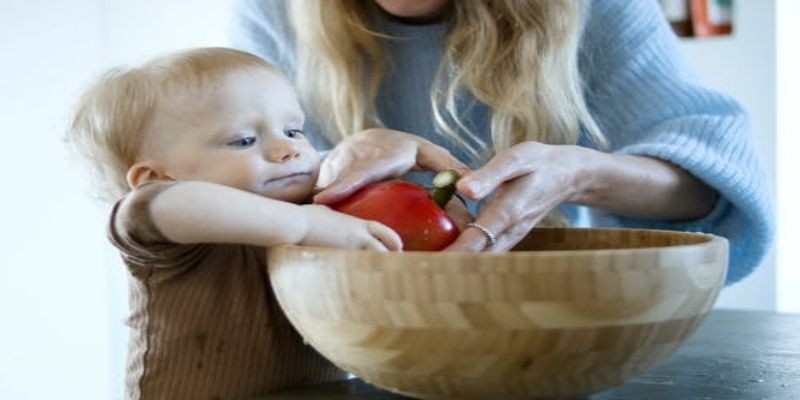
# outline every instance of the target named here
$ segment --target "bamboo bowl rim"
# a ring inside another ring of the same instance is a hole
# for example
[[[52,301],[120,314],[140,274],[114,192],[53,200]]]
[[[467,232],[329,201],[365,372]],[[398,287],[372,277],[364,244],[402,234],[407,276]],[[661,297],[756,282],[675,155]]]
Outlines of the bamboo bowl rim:
[[[665,237],[684,238],[688,243],[656,245],[616,247],[564,249],[526,250],[513,250],[502,252],[494,252],[482,251],[478,252],[460,251],[420,251],[380,252],[372,250],[335,248],[331,247],[283,244],[271,247],[283,250],[309,252],[317,254],[330,254],[367,255],[371,257],[390,258],[408,257],[441,258],[475,257],[486,258],[517,258],[540,257],[544,258],[571,255],[603,255],[612,256],[632,253],[671,252],[683,252],[695,250],[700,251],[718,246],[724,246],[728,243],[726,238],[712,234],[701,232],[691,232],[660,229],[630,228],[536,228],[532,229],[528,235],[534,235],[538,232],[564,232],[569,235],[581,232],[601,234],[611,234],[626,232],[630,234],[651,235],[659,235]]]

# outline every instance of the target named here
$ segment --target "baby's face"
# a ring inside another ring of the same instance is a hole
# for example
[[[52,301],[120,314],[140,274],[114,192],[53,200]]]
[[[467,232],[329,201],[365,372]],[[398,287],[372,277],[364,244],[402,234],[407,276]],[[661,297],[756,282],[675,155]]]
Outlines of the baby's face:
[[[319,171],[320,156],[303,135],[304,117],[292,87],[283,77],[266,70],[251,69],[232,73],[216,85],[208,84],[209,88],[172,96],[156,112],[143,152],[162,163],[164,172],[176,180],[197,180],[217,183],[283,201],[302,202],[310,196]]]

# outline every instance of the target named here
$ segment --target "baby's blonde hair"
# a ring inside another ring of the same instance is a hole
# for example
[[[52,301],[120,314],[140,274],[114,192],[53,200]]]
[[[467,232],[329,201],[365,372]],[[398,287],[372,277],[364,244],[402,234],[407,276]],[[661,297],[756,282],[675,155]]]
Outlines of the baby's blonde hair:
[[[155,112],[165,98],[189,90],[201,90],[212,86],[229,73],[254,68],[264,68],[274,73],[275,69],[258,57],[248,53],[228,48],[198,48],[170,54],[154,59],[140,66],[129,68],[118,67],[108,71],[88,89],[80,99],[66,137],[68,144],[88,162],[97,192],[97,196],[107,201],[115,201],[123,196],[130,190],[126,178],[127,171],[137,160],[146,134]]]
[[[580,31],[580,3],[576,0],[452,0],[450,31],[447,35],[442,63],[430,94],[430,101],[436,124],[446,134],[478,158],[487,155],[487,149],[499,150],[523,141],[531,140],[555,144],[576,144],[582,125],[593,140],[602,146],[605,140],[584,102],[576,57]],[[375,110],[375,100],[387,65],[381,39],[388,36],[373,31],[370,22],[377,10],[373,0],[292,0],[290,4],[290,16],[302,46],[298,46],[298,71],[296,84],[305,107],[312,110],[323,119],[323,126],[333,127],[333,134],[343,137],[366,128],[382,125]],[[456,95],[464,88],[492,109],[491,126],[492,144],[484,143],[464,126],[456,108]],[[448,119],[460,127],[473,140],[464,140]]]

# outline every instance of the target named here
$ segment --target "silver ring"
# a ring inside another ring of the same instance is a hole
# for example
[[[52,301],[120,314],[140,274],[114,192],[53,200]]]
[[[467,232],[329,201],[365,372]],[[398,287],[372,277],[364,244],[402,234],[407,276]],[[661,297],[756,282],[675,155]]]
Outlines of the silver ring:
[[[476,229],[480,231],[484,234],[487,239],[488,243],[487,247],[493,247],[496,243],[496,238],[494,234],[485,227],[477,223],[473,222],[466,225],[467,228],[471,227]]]

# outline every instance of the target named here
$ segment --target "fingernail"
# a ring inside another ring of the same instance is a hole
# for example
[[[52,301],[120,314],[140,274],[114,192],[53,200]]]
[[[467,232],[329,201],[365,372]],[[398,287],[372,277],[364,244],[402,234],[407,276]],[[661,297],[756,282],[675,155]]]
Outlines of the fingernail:
[[[482,196],[484,190],[483,186],[476,182],[468,182],[467,187],[469,191],[471,191],[474,196]]]

